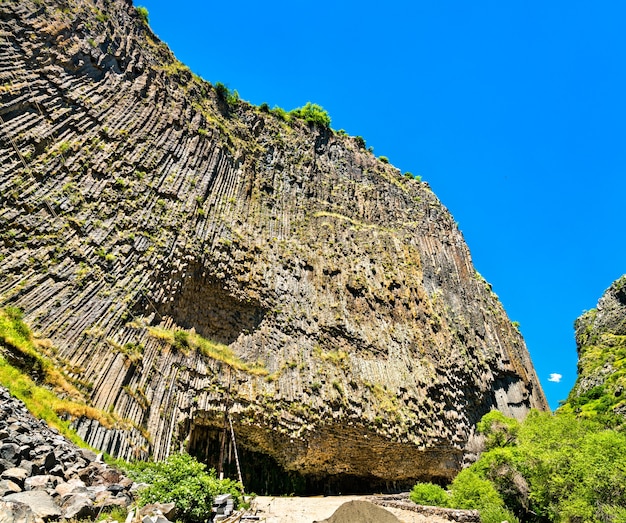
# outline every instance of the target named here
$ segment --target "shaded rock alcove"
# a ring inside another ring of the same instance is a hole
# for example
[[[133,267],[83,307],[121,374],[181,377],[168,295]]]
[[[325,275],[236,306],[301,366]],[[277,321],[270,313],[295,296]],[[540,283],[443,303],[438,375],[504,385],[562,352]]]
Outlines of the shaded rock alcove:
[[[157,311],[155,321],[160,321],[164,317],[170,317],[180,328],[192,329],[205,338],[228,345],[236,341],[240,334],[248,334],[256,330],[263,320],[266,311],[258,302],[247,297],[236,297],[235,292],[225,288],[224,284],[208,275],[205,267],[198,263],[192,263],[187,266],[171,273],[161,291],[156,297],[143,296],[135,308],[137,312],[148,315]]]
[[[353,470],[339,464],[339,469],[344,468],[344,472],[336,470],[328,472],[329,466],[306,467],[301,470],[289,470],[284,466],[271,454],[271,450],[265,450],[259,447],[259,432],[266,432],[268,449],[277,445],[288,448],[290,443],[278,442],[286,437],[269,428],[263,431],[253,430],[250,435],[241,430],[235,436],[234,444],[230,427],[226,423],[224,427],[201,425],[194,425],[190,433],[187,445],[188,452],[226,477],[237,480],[240,476],[236,466],[238,457],[242,480],[246,491],[262,495],[319,495],[364,494],[375,492],[390,493],[409,490],[419,479],[443,484],[449,479],[431,474],[416,463],[413,476],[391,481],[355,467]],[[296,453],[303,442],[291,440],[291,452]],[[372,459],[369,455],[365,459]]]

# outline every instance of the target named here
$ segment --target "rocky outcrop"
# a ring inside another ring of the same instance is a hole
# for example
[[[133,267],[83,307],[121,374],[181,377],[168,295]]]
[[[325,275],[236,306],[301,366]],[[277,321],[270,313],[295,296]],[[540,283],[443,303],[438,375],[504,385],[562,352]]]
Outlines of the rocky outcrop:
[[[578,359],[577,380],[568,398],[568,406],[576,411],[589,410],[601,414],[614,413],[626,419],[626,372],[623,367],[623,362],[626,355],[626,274],[613,283],[605,292],[594,309],[587,311],[576,320],[575,328]]]
[[[89,443],[121,457],[163,457],[183,447],[215,465],[220,455],[234,456],[221,442],[228,436],[238,444],[244,480],[256,492],[381,487],[423,479],[450,478],[458,471],[477,420],[493,407],[520,419],[531,408],[548,408],[522,338],[507,317],[491,287],[475,272],[466,244],[452,217],[425,183],[401,176],[398,170],[362,149],[359,140],[249,105],[199,79],[173,57],[142,20],[128,0],[7,0],[0,5],[0,150],[0,304],[19,305],[31,327],[54,343],[56,364],[95,407],[112,411],[133,423],[115,433],[86,418],[75,421],[78,431]]]
[[[23,403],[11,397],[5,389],[0,386],[0,521],[56,521],[60,519],[81,519],[94,518],[101,513],[105,513],[115,507],[128,508],[133,500],[131,489],[134,483],[116,470],[99,461],[94,452],[74,446],[53,429],[30,415]]]

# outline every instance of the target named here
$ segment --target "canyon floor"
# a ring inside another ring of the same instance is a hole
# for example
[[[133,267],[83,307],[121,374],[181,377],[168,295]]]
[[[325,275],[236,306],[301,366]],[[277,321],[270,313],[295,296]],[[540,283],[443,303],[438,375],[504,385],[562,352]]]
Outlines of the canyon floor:
[[[260,521],[267,523],[311,523],[327,519],[343,504],[353,500],[364,500],[368,496],[286,497],[259,496],[252,501],[251,513],[260,517]],[[426,516],[410,511],[393,508],[384,508],[395,515],[402,523],[450,523],[450,520],[430,515]]]

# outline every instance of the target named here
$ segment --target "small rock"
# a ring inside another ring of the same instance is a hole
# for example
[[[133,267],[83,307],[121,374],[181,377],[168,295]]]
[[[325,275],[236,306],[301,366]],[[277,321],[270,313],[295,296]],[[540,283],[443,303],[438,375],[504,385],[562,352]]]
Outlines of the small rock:
[[[37,475],[41,472],[38,466],[31,461],[27,459],[24,459],[20,462],[19,467],[27,471],[28,476],[32,476]]]
[[[47,471],[49,471],[56,466],[56,458],[53,451],[51,449],[50,451],[38,454],[36,458],[32,459],[35,464],[40,467]]]
[[[28,477],[27,471],[21,468],[17,467],[13,467],[4,471],[0,476],[3,479],[10,480],[16,483],[22,487],[24,486],[25,479]]]
[[[23,491],[18,484],[8,479],[3,479],[5,480],[0,480],[0,497],[3,497],[8,494],[15,493]],[[1,519],[0,517],[0,521],[2,521]]]
[[[146,505],[139,510],[139,517],[152,514],[161,514],[167,518],[172,521],[176,519],[176,507],[175,503],[155,503]]]
[[[12,431],[16,433],[21,434],[28,432],[29,428],[25,426],[21,423],[19,422],[15,422],[8,426],[9,431]]]
[[[50,475],[59,476],[57,477],[64,478],[65,476],[65,471],[64,467],[60,464],[56,465],[50,469],[48,469]]]
[[[88,462],[93,462],[97,460],[97,454],[94,452],[88,449],[81,448],[79,451],[84,459]]]
[[[119,482],[122,476],[117,470],[110,468],[106,468],[100,472],[100,476],[105,483],[110,484],[115,484]]]
[[[26,491],[37,490],[46,490],[49,488],[53,488],[58,483],[57,478],[49,475],[35,475],[37,476],[32,476],[26,479],[24,483],[24,488]]]
[[[55,492],[60,496],[65,496],[69,494],[76,493],[84,493],[88,492],[86,486],[84,482],[78,478],[74,478],[66,482],[62,482],[58,484],[55,488]]]
[[[3,443],[0,447],[0,458],[9,462],[15,465],[20,456],[20,448],[17,444],[13,443]]]

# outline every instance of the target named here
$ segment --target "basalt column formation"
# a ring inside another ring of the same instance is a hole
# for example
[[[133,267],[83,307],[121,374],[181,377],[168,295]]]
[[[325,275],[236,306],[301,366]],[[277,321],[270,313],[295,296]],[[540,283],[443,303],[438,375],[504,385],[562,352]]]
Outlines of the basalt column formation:
[[[520,419],[532,408],[548,408],[523,340],[489,286],[474,269],[467,246],[453,219],[424,182],[402,176],[395,167],[374,157],[359,140],[297,118],[287,120],[267,108],[252,106],[190,73],[156,37],[129,0],[6,0],[0,4],[0,305],[20,306],[28,323],[55,347],[52,356],[59,369],[83,391],[86,401],[128,422],[110,430],[87,418],[74,420],[80,434],[91,444],[119,456],[163,458],[184,448],[213,464],[223,455],[221,439],[235,435],[245,482],[255,491],[317,490],[412,483],[416,479],[450,478],[459,470],[477,421],[493,407]]]

